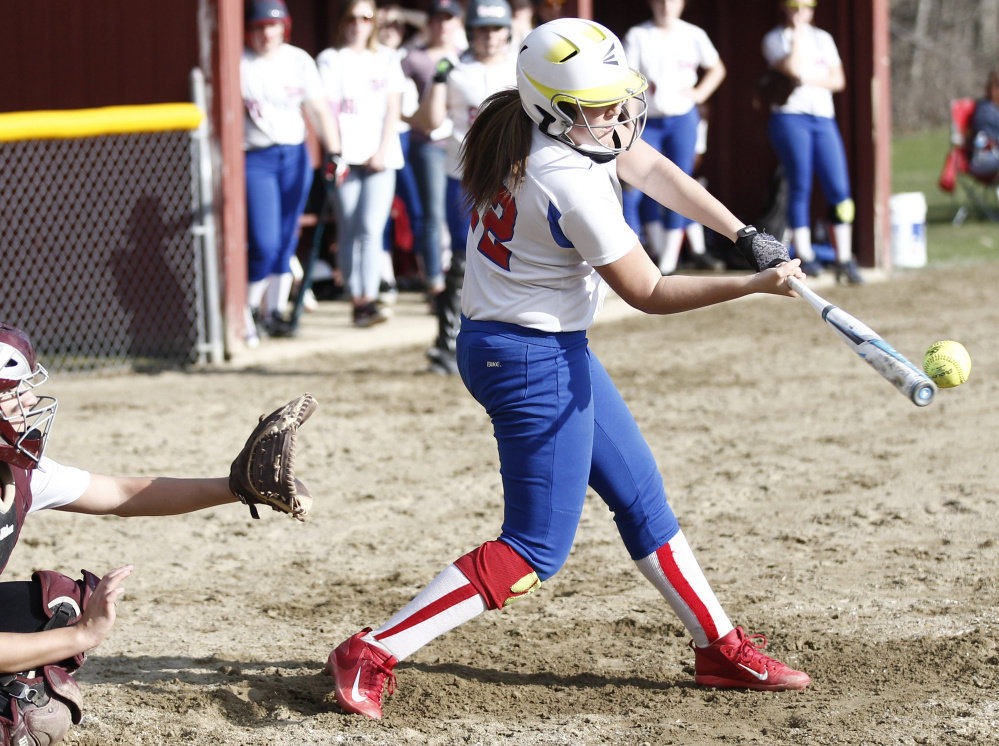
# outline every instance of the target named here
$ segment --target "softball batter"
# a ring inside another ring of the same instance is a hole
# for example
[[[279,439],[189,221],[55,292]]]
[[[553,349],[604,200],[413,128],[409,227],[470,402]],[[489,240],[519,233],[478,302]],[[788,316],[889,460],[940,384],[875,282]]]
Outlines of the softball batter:
[[[331,651],[325,671],[335,678],[335,698],[346,711],[380,718],[384,689],[394,690],[396,664],[451,628],[533,592],[560,569],[570,551],[589,485],[609,505],[630,556],[683,622],[693,639],[696,682],[704,686],[772,690],[802,689],[810,678],[763,654],[764,638],[733,626],[702,573],[668,503],[658,467],[633,418],[603,366],[588,348],[586,331],[599,311],[608,285],[634,307],[651,314],[677,313],[757,293],[793,296],[784,279],[803,275],[782,244],[742,223],[681,170],[639,138],[645,116],[645,77],[628,67],[622,44],[608,29],[590,20],[560,19],[539,27],[528,36],[518,55],[518,88],[491,95],[479,112],[462,150],[463,188],[473,204],[457,361],[464,384],[490,415],[498,444],[505,502],[502,532],[452,563],[398,613],[375,630],[365,628]],[[733,239],[757,266],[771,267],[749,276],[663,277],[623,218],[620,178],[658,200]]]

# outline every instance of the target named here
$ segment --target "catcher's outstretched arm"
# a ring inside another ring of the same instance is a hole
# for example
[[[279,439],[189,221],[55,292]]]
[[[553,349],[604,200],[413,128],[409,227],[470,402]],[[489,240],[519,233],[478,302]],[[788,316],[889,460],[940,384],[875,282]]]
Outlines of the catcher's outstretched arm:
[[[80,498],[57,509],[64,511],[95,515],[115,515],[125,517],[178,515],[233,502],[238,499],[230,490],[227,477],[190,479],[159,477],[119,477],[91,474],[90,484]]]

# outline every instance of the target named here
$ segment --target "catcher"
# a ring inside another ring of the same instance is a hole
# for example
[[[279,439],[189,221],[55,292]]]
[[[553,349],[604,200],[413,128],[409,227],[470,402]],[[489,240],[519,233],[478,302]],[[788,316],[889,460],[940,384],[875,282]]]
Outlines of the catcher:
[[[123,478],[100,475],[56,463],[43,455],[57,407],[56,398],[36,395],[36,390],[49,376],[37,361],[33,344],[25,333],[0,321],[0,574],[5,568],[27,517],[38,510],[53,509],[94,515],[157,516],[181,514],[241,500],[257,519],[256,505],[264,504],[303,520],[313,501],[306,487],[294,477],[296,429],[316,410],[316,400],[308,393],[262,418],[233,464],[228,478],[179,479],[162,477]],[[116,619],[115,602],[125,592],[121,584],[133,568],[124,565],[99,578],[85,570],[79,581],[53,571],[35,571],[30,581],[0,582],[0,746],[56,743],[82,715],[80,691],[71,674],[108,635]]]

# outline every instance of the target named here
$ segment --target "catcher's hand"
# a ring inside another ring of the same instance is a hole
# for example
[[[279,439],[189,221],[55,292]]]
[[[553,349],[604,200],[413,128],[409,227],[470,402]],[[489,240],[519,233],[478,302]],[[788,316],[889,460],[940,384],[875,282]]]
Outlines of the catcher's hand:
[[[736,245],[742,255],[756,271],[772,268],[790,260],[789,252],[785,245],[772,236],[766,233],[760,233],[752,226],[747,225],[738,232]]]
[[[259,518],[256,508],[256,504],[267,504],[275,510],[287,513],[302,521],[312,505],[312,497],[307,488],[294,475],[295,446],[297,430],[317,408],[317,400],[310,394],[305,394],[268,415],[263,415],[241,451],[232,464],[229,479],[229,490],[249,507],[253,519]]]

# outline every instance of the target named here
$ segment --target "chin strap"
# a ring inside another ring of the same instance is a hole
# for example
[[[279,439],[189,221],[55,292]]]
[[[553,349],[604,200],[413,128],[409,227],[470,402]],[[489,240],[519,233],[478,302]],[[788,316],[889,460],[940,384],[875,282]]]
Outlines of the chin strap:
[[[549,137],[558,141],[566,145],[575,151],[586,156],[596,163],[601,164],[607,163],[615,159],[621,152],[608,151],[597,151],[589,150],[575,143],[565,134],[558,136],[551,135],[546,132],[544,128],[540,130]],[[615,147],[620,148],[622,147],[618,132],[615,130],[612,135]]]

